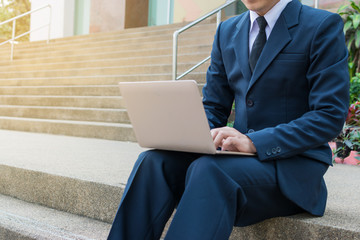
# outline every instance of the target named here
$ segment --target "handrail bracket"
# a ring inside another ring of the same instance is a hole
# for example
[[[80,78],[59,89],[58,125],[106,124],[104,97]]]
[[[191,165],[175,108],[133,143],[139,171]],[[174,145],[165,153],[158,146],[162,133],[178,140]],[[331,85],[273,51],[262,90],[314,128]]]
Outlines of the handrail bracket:
[[[178,46],[178,38],[181,33],[187,30],[201,22],[206,19],[215,14],[217,14],[217,26],[220,24],[221,20],[221,11],[225,8],[237,1],[235,0],[229,0],[224,4],[212,11],[192,22],[180,29],[175,31],[173,34],[173,48],[172,69],[172,79],[174,80],[178,80],[180,79],[191,72],[198,67],[210,59],[210,56],[202,60],[189,69],[179,76],[177,76],[177,68]]]

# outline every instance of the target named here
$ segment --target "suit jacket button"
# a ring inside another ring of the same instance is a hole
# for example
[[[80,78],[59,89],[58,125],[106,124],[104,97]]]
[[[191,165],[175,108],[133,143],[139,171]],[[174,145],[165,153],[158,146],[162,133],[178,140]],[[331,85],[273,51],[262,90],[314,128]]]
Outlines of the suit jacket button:
[[[279,154],[281,152],[281,148],[279,147],[276,148],[276,149]]]
[[[266,153],[267,156],[270,156],[271,155],[271,151],[269,150],[267,150]]]
[[[249,99],[247,101],[247,105],[250,107],[252,107],[254,104],[253,100]]]
[[[275,148],[272,149],[272,154],[276,154],[277,153],[277,149]]]
[[[256,131],[254,129],[250,129],[249,128],[248,133],[252,133]]]

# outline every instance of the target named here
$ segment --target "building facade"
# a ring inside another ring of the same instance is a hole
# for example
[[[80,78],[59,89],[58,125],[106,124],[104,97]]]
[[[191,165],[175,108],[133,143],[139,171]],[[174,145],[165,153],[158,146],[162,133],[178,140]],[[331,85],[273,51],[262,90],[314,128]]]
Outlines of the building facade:
[[[31,0],[32,11],[47,4],[51,6],[51,20],[50,39],[100,32],[122,30],[128,28],[159,25],[184,22],[192,21],[198,18],[225,3],[225,0],[105,0]],[[345,0],[301,0],[304,4],[312,6],[316,4],[314,1],[318,1],[318,7],[334,11],[341,5],[348,2]],[[43,9],[31,15],[31,29],[34,29],[44,24],[44,21],[48,21],[50,17],[50,13],[49,9]],[[30,41],[34,41],[47,39],[48,31],[45,27],[30,34]],[[245,10],[240,0],[235,4],[233,4],[226,9],[226,15],[235,15]]]

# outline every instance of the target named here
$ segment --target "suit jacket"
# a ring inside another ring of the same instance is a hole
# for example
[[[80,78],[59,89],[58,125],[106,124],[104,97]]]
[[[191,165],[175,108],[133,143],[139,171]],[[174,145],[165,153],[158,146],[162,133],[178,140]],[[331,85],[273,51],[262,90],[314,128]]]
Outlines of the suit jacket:
[[[275,160],[277,165],[277,177],[281,191],[290,199],[309,212],[316,215],[323,215],[326,203],[327,192],[323,177],[332,160],[331,151],[327,142],[336,136],[342,129],[349,103],[349,77],[347,63],[347,52],[343,32],[343,22],[339,15],[305,6],[296,0],[288,4],[275,24],[252,75],[248,62],[249,54],[248,45],[250,20],[248,11],[226,21],[219,25],[214,41],[211,56],[211,64],[207,73],[207,82],[203,89],[203,102],[210,126],[212,128],[225,126],[235,99],[235,128],[249,137],[256,147],[259,161]]]

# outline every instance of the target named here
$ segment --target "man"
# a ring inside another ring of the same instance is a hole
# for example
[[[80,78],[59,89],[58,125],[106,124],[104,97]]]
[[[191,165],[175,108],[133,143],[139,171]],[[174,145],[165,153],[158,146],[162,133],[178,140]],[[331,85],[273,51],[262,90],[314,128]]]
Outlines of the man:
[[[297,0],[242,0],[250,11],[221,23],[215,36],[211,57],[211,64],[207,73],[207,82],[203,90],[203,101],[215,145],[223,150],[229,150],[256,153],[256,157],[234,156],[213,156],[154,150],[141,154],[131,174],[108,239],[159,239],[165,224],[176,206],[176,212],[165,239],[228,239],[234,226],[246,226],[268,218],[306,212],[319,216],[323,215],[325,209],[327,194],[323,176],[331,162],[331,152],[327,142],[337,135],[342,128],[348,107],[348,89],[347,54],[342,31],[342,20],[338,15],[304,6]],[[234,100],[236,119],[233,128],[225,127]]]

